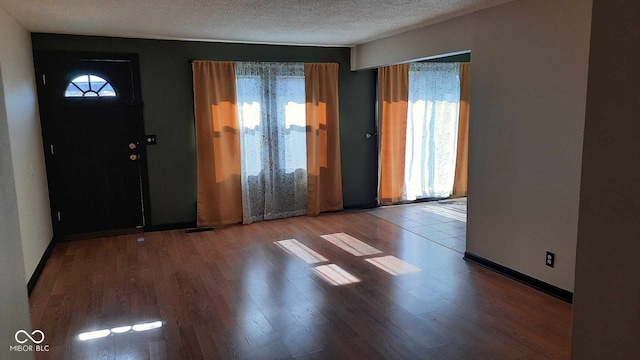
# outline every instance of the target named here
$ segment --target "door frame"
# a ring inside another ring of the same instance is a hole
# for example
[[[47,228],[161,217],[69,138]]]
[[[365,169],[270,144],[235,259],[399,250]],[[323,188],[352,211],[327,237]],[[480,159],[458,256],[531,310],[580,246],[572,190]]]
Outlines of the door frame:
[[[145,128],[143,112],[144,104],[142,97],[139,61],[138,54],[132,53],[84,52],[60,51],[34,51],[34,64],[39,106],[41,127],[49,194],[50,212],[55,242],[62,241],[65,235],[63,226],[58,219],[58,210],[60,206],[57,179],[58,175],[52,151],[54,144],[54,138],[53,119],[51,114],[52,100],[47,94],[46,83],[46,74],[51,63],[58,61],[76,61],[80,60],[99,61],[127,61],[131,63],[134,96],[135,120],[138,124],[141,137],[139,141],[140,145],[139,149],[142,192],[142,201],[144,221],[143,231],[150,231],[152,227],[150,204],[150,196],[146,142],[144,138],[145,134]],[[95,234],[103,236],[122,234],[122,230],[116,229],[112,231],[103,231]],[[87,238],[92,236],[73,236],[71,238]]]

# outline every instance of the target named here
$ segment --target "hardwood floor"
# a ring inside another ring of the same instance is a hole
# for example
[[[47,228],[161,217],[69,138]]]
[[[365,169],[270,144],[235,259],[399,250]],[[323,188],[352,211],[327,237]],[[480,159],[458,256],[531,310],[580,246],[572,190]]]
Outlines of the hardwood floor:
[[[564,359],[569,358],[571,317],[571,305],[478,266],[464,261],[459,253],[365,212],[324,214],[318,218],[302,217],[235,226],[214,231],[187,234],[182,231],[157,232],[68,242],[57,245],[30,297],[33,328],[44,331],[50,351],[37,353],[38,359],[290,359]],[[78,334],[161,320],[161,327],[145,331],[129,331],[82,342]],[[348,234],[329,237],[340,241],[340,247],[320,236],[336,233]],[[379,253],[357,256],[353,254],[371,254],[369,247],[377,249]],[[365,251],[345,251],[348,246]],[[298,242],[274,243],[295,238]]]

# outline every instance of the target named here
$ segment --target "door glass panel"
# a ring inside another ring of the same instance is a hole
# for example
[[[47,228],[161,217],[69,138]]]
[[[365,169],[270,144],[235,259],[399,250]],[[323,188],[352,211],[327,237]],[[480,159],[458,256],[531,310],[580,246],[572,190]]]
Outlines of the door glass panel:
[[[117,94],[113,86],[106,80],[101,77],[91,74],[88,74],[80,76],[73,79],[68,85],[65,92],[65,97],[116,97]]]

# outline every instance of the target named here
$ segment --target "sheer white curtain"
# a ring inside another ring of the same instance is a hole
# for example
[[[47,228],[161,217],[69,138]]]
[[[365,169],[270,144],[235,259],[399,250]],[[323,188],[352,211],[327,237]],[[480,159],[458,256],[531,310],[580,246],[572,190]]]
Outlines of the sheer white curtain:
[[[303,63],[269,63],[237,62],[235,67],[240,131],[241,161],[241,175],[243,206],[243,223],[301,215],[307,214],[307,170],[305,120],[305,84]]]
[[[460,93],[459,63],[412,63],[409,67],[409,80],[408,113],[406,136],[405,177],[404,192],[403,197],[408,200],[414,200],[422,198],[440,198],[450,196],[452,192],[455,172]]]

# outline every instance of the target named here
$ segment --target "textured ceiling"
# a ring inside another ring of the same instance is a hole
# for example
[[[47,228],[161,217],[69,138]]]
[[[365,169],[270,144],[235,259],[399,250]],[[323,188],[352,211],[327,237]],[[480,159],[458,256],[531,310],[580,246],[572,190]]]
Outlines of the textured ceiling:
[[[57,0],[0,0],[0,6],[14,16],[30,31],[55,33],[143,38],[219,41],[338,46],[352,46],[489,7],[508,2],[513,0],[398,0],[382,1],[360,0],[276,0],[270,1],[246,0]]]

